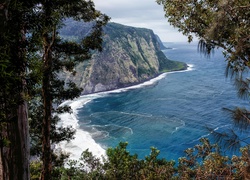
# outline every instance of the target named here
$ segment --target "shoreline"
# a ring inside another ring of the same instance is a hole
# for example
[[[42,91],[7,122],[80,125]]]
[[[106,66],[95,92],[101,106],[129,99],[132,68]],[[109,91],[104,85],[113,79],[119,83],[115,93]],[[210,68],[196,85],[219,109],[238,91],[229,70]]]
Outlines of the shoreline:
[[[156,75],[137,83],[130,83],[126,85],[122,86],[124,87],[119,87],[112,89],[101,91],[91,93],[81,94],[80,97],[83,96],[96,94],[101,93],[107,93],[105,92],[110,93],[108,92],[113,93],[109,91],[114,91],[122,89],[135,89],[131,87],[138,86],[139,86],[150,81],[153,81],[154,79],[158,79],[159,76],[160,78],[163,74],[165,77],[165,75],[178,72],[183,72],[190,71],[190,68],[192,71],[193,65],[191,64],[185,64],[186,66],[184,68],[176,70],[170,70],[165,72],[161,72],[158,74],[156,74]]]
[[[81,156],[82,152],[88,149],[95,157],[101,158],[106,156],[106,150],[97,143],[95,141],[92,137],[90,133],[81,129],[79,124],[78,113],[78,109],[84,107],[87,103],[92,101],[94,99],[102,97],[112,93],[117,93],[126,92],[126,91],[145,87],[150,86],[156,83],[160,80],[164,78],[169,74],[180,72],[192,71],[194,66],[191,64],[187,64],[187,69],[183,70],[166,72],[162,73],[155,77],[141,83],[125,87],[112,90],[105,91],[82,95],[74,100],[70,100],[63,102],[60,106],[64,105],[68,105],[72,108],[73,114],[66,113],[58,115],[61,119],[57,126],[61,126],[65,127],[70,126],[76,130],[75,138],[68,142],[63,141],[55,145],[55,151],[60,151],[69,154],[69,159],[78,160]]]

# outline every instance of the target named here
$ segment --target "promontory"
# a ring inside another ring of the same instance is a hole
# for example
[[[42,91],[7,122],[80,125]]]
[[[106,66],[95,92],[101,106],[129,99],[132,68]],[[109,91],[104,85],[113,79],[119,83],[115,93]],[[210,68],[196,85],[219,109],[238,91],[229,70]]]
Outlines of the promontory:
[[[103,50],[100,52],[97,51],[93,52],[92,58],[79,64],[75,68],[76,73],[74,76],[66,72],[60,74],[61,78],[65,79],[66,82],[70,80],[74,82],[83,89],[82,94],[87,94],[110,90],[121,88],[141,83],[155,77],[164,72],[182,70],[186,69],[187,65],[181,62],[169,60],[162,51],[163,45],[159,38],[152,30],[143,28],[137,28],[114,23],[109,23],[104,27],[103,46]],[[66,25],[60,32],[63,37],[77,40],[86,35],[88,31],[89,27],[72,20],[66,20]]]

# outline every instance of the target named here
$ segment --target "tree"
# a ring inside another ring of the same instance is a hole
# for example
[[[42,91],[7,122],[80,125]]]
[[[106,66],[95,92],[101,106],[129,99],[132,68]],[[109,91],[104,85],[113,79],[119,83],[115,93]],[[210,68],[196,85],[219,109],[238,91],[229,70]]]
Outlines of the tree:
[[[87,150],[83,153],[79,161],[70,161],[67,168],[62,169],[62,179],[119,179],[123,180],[132,179],[138,180],[143,179],[166,179],[170,180],[185,179],[237,179],[241,180],[245,179],[249,179],[250,160],[249,155],[249,146],[240,149],[242,155],[230,157],[224,156],[217,144],[211,144],[207,138],[200,138],[201,143],[185,150],[185,156],[179,158],[178,163],[172,161],[168,161],[164,158],[160,159],[158,156],[160,152],[155,148],[151,148],[151,153],[143,159],[138,159],[137,154],[131,155],[126,148],[128,143],[120,143],[117,147],[107,149],[107,157],[101,160],[92,155],[92,153]]]
[[[230,67],[240,70],[244,67],[249,67],[250,45],[249,39],[250,29],[249,31],[250,3],[248,0],[205,0],[201,1],[195,0],[186,0],[182,1],[178,0],[157,0],[157,3],[164,6],[165,15],[169,22],[181,32],[189,37],[189,41],[192,41],[193,34],[200,39],[200,47],[206,49],[206,52],[210,53],[213,48],[218,47],[223,48]]]
[[[28,88],[26,79],[27,71],[26,72],[28,62],[27,57],[27,44],[26,33],[30,25],[27,21],[27,11],[31,9],[33,5],[33,1],[19,1],[5,0],[0,3],[0,46],[0,63],[1,71],[0,79],[1,83],[0,88],[1,89],[0,96],[0,126],[1,130],[0,137],[1,164],[2,170],[1,179],[22,179],[24,180],[29,179],[29,142],[28,119],[27,104],[28,92]]]
[[[250,89],[250,81],[247,72],[250,67],[250,0],[156,0],[156,2],[164,7],[165,15],[171,25],[172,25],[185,35],[188,36],[189,42],[193,40],[193,36],[197,36],[199,39],[199,49],[203,52],[208,55],[212,52],[214,48],[222,48],[225,57],[227,61],[227,67],[226,71],[227,75],[230,75],[235,78],[235,84],[238,90],[239,97],[249,99]],[[237,108],[234,110],[229,110],[232,114],[232,116],[238,126],[246,128],[250,125],[250,111],[245,109]],[[236,137],[235,141],[231,141],[234,145],[240,142]],[[233,134],[231,137],[235,137]]]
[[[61,0],[44,0],[37,4],[35,16],[31,17],[31,21],[37,22],[36,26],[33,30],[31,36],[32,41],[37,42],[38,50],[39,54],[41,54],[41,84],[40,88],[41,98],[41,109],[42,115],[40,115],[42,120],[41,128],[42,132],[42,157],[43,165],[41,179],[51,179],[52,163],[51,137],[58,135],[57,131],[55,129],[55,124],[58,120],[58,117],[54,115],[56,113],[70,111],[70,107],[56,107],[56,105],[67,99],[72,99],[79,96],[81,92],[81,89],[77,88],[73,82],[65,82],[59,79],[58,74],[61,71],[65,70],[73,72],[75,64],[90,58],[91,56],[91,51],[95,49],[101,50],[102,38],[101,40],[102,32],[102,26],[108,21],[108,17],[95,10],[94,5],[92,1],[78,0],[67,1]],[[63,26],[63,22],[66,18],[72,18],[75,20],[88,22],[92,21],[93,25],[92,31],[80,42],[73,42],[61,38],[58,32],[61,26]],[[63,139],[62,135],[59,139]]]
[[[66,99],[77,97],[81,91],[73,83],[69,82],[66,84],[57,78],[57,74],[61,69],[72,71],[75,64],[80,61],[87,59],[91,56],[90,50],[101,49],[101,34],[102,26],[107,22],[108,18],[95,9],[92,1],[75,0],[68,2],[61,0],[54,1],[48,0],[14,1],[10,0],[6,0],[0,3],[0,18],[1,22],[0,37],[1,42],[0,46],[1,60],[0,69],[1,67],[0,117],[1,139],[1,156],[0,161],[2,170],[1,179],[29,179],[29,143],[28,122],[27,101],[32,97],[28,96],[36,92],[36,88],[40,89],[42,104],[41,102],[43,123],[41,127],[43,134],[42,138],[43,162],[43,170],[42,179],[50,179],[51,169],[51,149],[50,138],[51,128],[55,129],[55,124],[59,119],[53,114],[56,112],[70,111],[69,107],[54,108],[54,103],[59,103]],[[93,31],[80,43],[66,41],[61,39],[58,35],[58,30],[63,24],[63,19],[71,17],[77,20],[89,21],[96,20],[93,24]],[[67,139],[68,137],[63,137],[65,131],[63,130],[58,139]],[[53,130],[54,136],[58,136],[57,132]]]

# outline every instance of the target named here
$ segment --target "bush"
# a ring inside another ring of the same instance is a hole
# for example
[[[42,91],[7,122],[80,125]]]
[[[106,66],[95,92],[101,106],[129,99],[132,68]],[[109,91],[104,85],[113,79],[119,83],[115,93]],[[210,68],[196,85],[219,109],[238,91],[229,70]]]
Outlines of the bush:
[[[71,180],[93,179],[110,180],[125,180],[129,179],[138,180],[145,179],[143,180],[164,179],[172,180],[183,179],[238,179],[236,180],[250,179],[250,145],[240,149],[241,153],[241,156],[232,156],[231,158],[227,156],[223,156],[219,147],[217,144],[210,144],[209,140],[205,138],[201,138],[201,143],[185,151],[186,155],[184,157],[180,157],[177,165],[174,160],[170,161],[163,158],[162,159],[158,158],[160,151],[152,147],[150,155],[146,156],[145,159],[138,159],[137,154],[132,155],[126,150],[128,143],[122,142],[116,147],[107,149],[107,157],[100,159],[95,157],[92,153],[87,150],[83,152],[79,161],[68,161],[67,168],[63,167],[56,172],[62,173],[52,179]],[[41,167],[41,162],[33,162],[31,165],[31,179],[39,179]]]

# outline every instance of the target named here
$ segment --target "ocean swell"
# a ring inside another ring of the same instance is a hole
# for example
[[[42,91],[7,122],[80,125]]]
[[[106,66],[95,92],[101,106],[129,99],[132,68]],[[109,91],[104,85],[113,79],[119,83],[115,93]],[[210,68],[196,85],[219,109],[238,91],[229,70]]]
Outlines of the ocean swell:
[[[67,105],[71,107],[72,108],[72,112],[71,114],[67,113],[61,114],[59,116],[61,120],[58,126],[66,127],[69,126],[76,130],[75,138],[72,140],[68,142],[64,141],[60,143],[55,146],[56,151],[61,151],[67,153],[69,153],[70,157],[70,159],[77,160],[79,159],[83,151],[84,151],[89,148],[89,151],[93,153],[93,155],[99,158],[106,155],[105,151],[106,150],[97,143],[95,141],[92,136],[96,136],[97,134],[90,133],[92,132],[84,131],[84,130],[80,128],[78,117],[78,109],[82,108],[86,104],[94,99],[102,97],[107,95],[111,93],[118,93],[134,89],[141,88],[155,84],[160,80],[166,77],[167,75],[168,74],[173,73],[190,71],[194,69],[194,67],[192,64],[188,64],[188,66],[187,70],[177,71],[164,73],[155,78],[140,84],[120,89],[104,92],[96,93],[94,94],[84,95],[74,100],[68,101],[66,101],[59,106]]]

